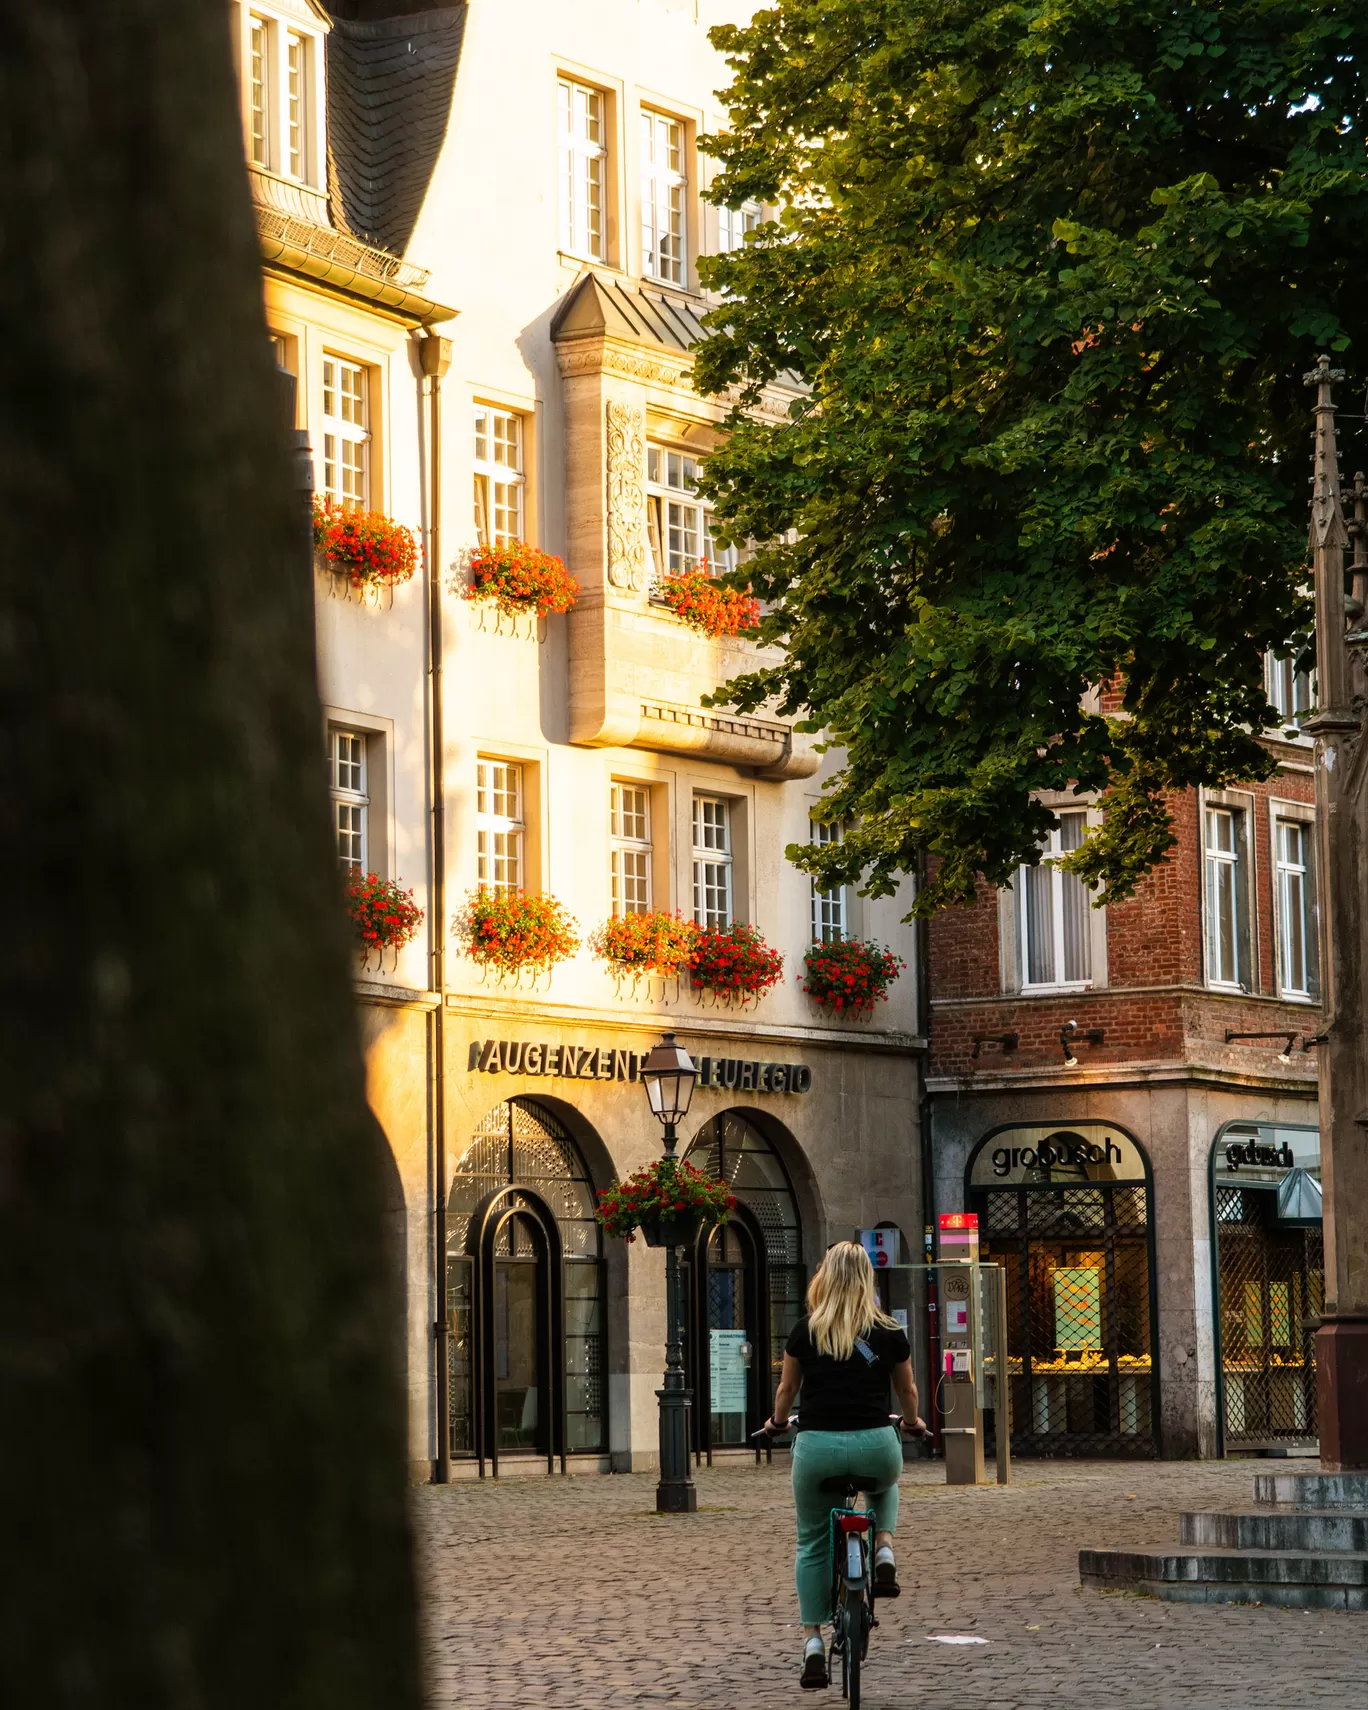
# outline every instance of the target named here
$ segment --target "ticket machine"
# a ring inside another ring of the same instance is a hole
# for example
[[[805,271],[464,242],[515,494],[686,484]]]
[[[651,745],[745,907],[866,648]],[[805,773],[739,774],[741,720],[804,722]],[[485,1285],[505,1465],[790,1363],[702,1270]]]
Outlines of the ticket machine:
[[[985,1344],[978,1252],[978,1218],[974,1213],[950,1213],[939,1216],[939,1278],[942,1430],[947,1484],[978,1484],[985,1481],[983,1413],[981,1403],[983,1376],[980,1363]]]

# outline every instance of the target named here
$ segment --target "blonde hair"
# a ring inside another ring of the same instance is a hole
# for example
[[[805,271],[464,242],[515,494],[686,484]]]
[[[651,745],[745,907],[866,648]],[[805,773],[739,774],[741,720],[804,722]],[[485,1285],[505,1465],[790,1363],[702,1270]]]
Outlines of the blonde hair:
[[[862,1245],[842,1241],[829,1248],[807,1291],[808,1327],[816,1351],[844,1362],[852,1357],[856,1339],[867,1334],[875,1325],[897,1329],[897,1322],[878,1307],[873,1266]]]

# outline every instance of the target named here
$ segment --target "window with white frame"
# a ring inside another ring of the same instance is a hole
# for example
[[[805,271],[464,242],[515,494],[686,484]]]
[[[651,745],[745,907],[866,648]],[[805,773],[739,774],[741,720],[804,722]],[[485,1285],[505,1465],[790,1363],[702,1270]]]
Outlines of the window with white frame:
[[[848,929],[847,918],[846,888],[842,886],[826,891],[818,890],[818,880],[812,878],[811,885],[812,936],[814,943],[827,943],[839,941],[845,937]],[[844,840],[844,826],[838,822],[826,824],[810,821],[810,841],[822,848],[839,844]]]
[[[736,207],[722,207],[718,209],[719,233],[719,252],[729,252],[743,247],[746,236],[757,228],[761,218],[761,207],[757,202],[747,200]]]
[[[565,251],[594,260],[605,261],[604,204],[607,157],[604,96],[600,91],[563,77],[558,83],[561,198],[561,246]]]
[[[242,68],[248,152],[252,165],[318,189],[321,143],[321,39],[312,32],[291,26],[264,9],[245,12]]]
[[[273,29],[269,21],[252,13],[248,19],[247,92],[249,151],[252,164],[267,169],[271,167],[271,53]]]
[[[477,762],[477,878],[480,888],[502,893],[524,889],[524,855],[525,825],[523,799],[523,768],[515,763],[482,759]]]
[[[364,875],[369,869],[369,807],[367,735],[353,730],[331,727],[328,732],[328,778],[338,859],[342,866],[353,874]]]
[[[289,176],[307,184],[313,181],[310,143],[312,79],[311,74],[314,45],[311,39],[294,31],[286,31],[285,72],[286,100],[285,104],[286,168]]]
[[[643,273],[651,279],[682,286],[688,283],[687,266],[685,128],[680,121],[648,109],[640,114],[642,154],[641,187]]]
[[[524,534],[524,495],[525,477],[523,457],[523,418],[516,413],[477,404],[474,411],[474,503],[476,536],[482,545],[506,545],[522,541]]]
[[[1207,980],[1210,985],[1240,988],[1245,982],[1244,951],[1245,884],[1243,855],[1244,831],[1242,810],[1221,806],[1207,806],[1204,817],[1204,931]]]
[[[1313,675],[1306,671],[1296,670],[1296,660],[1291,655],[1280,655],[1270,652],[1265,657],[1266,691],[1270,703],[1289,725],[1297,723],[1314,709],[1315,702]]]
[[[1313,823],[1278,817],[1275,822],[1275,869],[1279,974],[1281,995],[1310,999],[1318,994],[1318,956]]]
[[[647,518],[653,581],[659,583],[668,574],[677,574],[702,567],[717,575],[736,568],[737,550],[719,546],[712,533],[710,507],[697,495],[696,481],[701,465],[693,456],[651,444],[647,451]]]
[[[1086,885],[1076,876],[1061,869],[1059,860],[1083,844],[1087,826],[1087,810],[1057,812],[1059,823],[1041,845],[1042,859],[1038,865],[1020,868],[1020,950],[1024,989],[1087,985],[1092,979],[1090,897]]]
[[[696,794],[692,806],[692,880],[694,921],[699,926],[725,928],[733,923],[733,860],[730,803],[724,798]]]
[[[648,913],[651,907],[651,858],[650,793],[648,787],[613,781],[610,787],[610,860],[612,912],[615,917],[636,913]]]
[[[369,372],[365,366],[335,355],[325,355],[323,362],[323,492],[346,509],[365,509],[369,504],[370,435],[368,393]]]

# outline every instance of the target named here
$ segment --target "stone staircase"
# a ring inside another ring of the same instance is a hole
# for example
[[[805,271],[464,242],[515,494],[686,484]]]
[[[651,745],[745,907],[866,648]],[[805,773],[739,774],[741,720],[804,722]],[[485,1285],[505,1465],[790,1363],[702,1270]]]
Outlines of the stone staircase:
[[[1185,1512],[1180,1517],[1180,1545],[1079,1551],[1080,1578],[1085,1587],[1137,1591],[1171,1601],[1258,1603],[1296,1608],[1329,1608],[1368,1611],[1368,1473],[1278,1473],[1255,1475],[1252,1507],[1236,1511]]]

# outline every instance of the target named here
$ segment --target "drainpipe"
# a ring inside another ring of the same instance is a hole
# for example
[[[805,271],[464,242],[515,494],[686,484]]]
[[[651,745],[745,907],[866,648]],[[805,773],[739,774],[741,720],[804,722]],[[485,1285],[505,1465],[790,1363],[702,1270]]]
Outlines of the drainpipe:
[[[427,331],[417,345],[421,371],[426,381],[430,416],[428,490],[429,494],[427,662],[429,726],[428,730],[431,869],[429,880],[429,981],[438,1001],[429,1014],[428,1033],[431,1152],[433,1163],[434,1219],[436,1450],[433,1475],[434,1483],[450,1482],[450,1320],[447,1308],[447,1230],[445,1096],[445,937],[446,933],[445,866],[442,558],[441,549],[441,381],[451,364],[451,341]]]
[[[926,1086],[932,1024],[931,1003],[929,919],[918,916],[916,941],[918,1022],[926,1045],[918,1057],[918,1111],[924,1228],[935,1229],[936,1211],[931,1097]],[[927,1271],[927,1317],[928,1385],[926,1417],[931,1431],[935,1454],[942,1449],[940,1410],[937,1402],[940,1355],[938,1284]],[[921,895],[927,883],[926,853],[919,850],[916,871],[917,895]],[[934,1249],[923,1253],[926,1263],[934,1262]]]

